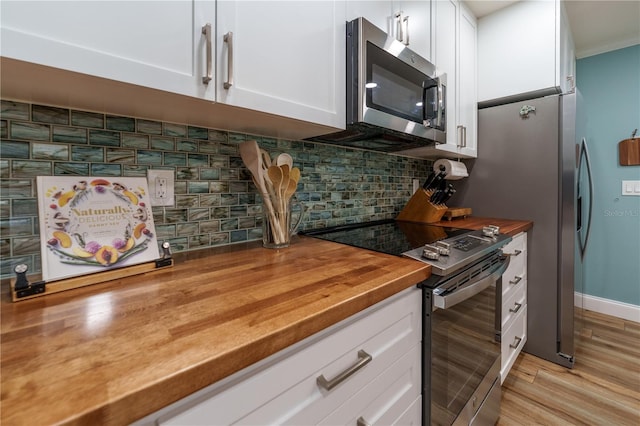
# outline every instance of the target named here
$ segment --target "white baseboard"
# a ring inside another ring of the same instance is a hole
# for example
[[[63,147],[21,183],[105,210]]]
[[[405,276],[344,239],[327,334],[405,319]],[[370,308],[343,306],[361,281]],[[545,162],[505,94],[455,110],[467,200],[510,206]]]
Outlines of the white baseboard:
[[[598,297],[575,292],[574,295],[574,305],[592,311],[640,323],[640,306]]]

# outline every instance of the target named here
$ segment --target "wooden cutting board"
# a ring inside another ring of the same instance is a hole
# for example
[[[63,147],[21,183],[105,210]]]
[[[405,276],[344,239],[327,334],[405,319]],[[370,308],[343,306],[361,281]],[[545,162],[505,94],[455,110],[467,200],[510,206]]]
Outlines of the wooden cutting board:
[[[466,217],[471,215],[472,213],[472,209],[470,208],[459,207],[455,208],[448,208],[446,212],[444,214],[443,218],[447,220],[451,220],[457,218],[466,218]]]
[[[640,138],[633,138],[629,139],[626,139],[618,143],[619,153],[619,164],[623,166],[629,166],[640,165]]]

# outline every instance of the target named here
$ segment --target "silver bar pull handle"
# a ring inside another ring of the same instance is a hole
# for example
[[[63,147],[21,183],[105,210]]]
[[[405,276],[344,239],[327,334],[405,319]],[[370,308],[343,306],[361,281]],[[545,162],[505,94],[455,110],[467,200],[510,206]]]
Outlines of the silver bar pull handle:
[[[463,140],[463,126],[461,125],[459,125],[455,128],[457,128],[457,132],[458,140],[457,147],[462,147],[463,145],[462,138]]]
[[[223,36],[223,40],[228,46],[228,53],[227,72],[228,70],[227,76],[227,80],[223,84],[224,89],[228,89],[233,86],[233,34],[230,30],[228,33]]]
[[[372,361],[372,356],[367,353],[363,350],[358,350],[358,360],[356,363],[339,374],[335,378],[328,380],[322,375],[318,376],[316,381],[318,386],[319,386],[327,391],[331,390],[368,364],[368,363]]]
[[[509,345],[509,347],[514,349],[518,347],[520,344],[522,340],[522,338],[516,336],[514,341],[515,342]]]
[[[510,307],[509,312],[516,313],[519,311],[523,304],[515,302],[514,304],[515,308],[511,308]]]
[[[462,147],[467,147],[467,130],[466,126],[463,126],[463,140],[462,138],[463,143]]]
[[[371,426],[370,423],[366,422],[362,416],[361,416],[357,419],[356,424],[358,426]]]
[[[396,18],[396,25],[395,32],[396,32],[395,37],[397,41],[403,42],[404,36],[402,25],[402,11],[401,11],[397,13],[393,16]]]
[[[510,280],[509,283],[514,285],[519,283],[523,278],[522,276],[515,276],[514,280]]]
[[[202,27],[202,32],[205,36],[206,42],[206,74],[202,78],[203,84],[207,84],[213,79],[212,74],[212,29],[211,24],[208,23]]]
[[[409,44],[409,16],[405,16],[403,19],[403,27],[402,39],[402,43],[408,46]]]

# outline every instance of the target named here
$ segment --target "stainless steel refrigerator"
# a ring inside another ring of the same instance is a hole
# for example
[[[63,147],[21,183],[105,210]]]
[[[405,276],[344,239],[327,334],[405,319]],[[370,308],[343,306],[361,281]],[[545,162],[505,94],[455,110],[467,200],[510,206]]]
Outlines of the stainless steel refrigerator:
[[[588,236],[590,193],[590,178],[578,188],[579,175],[590,176],[590,172],[578,171],[578,164],[587,164],[583,158],[588,155],[583,138],[576,135],[576,112],[579,95],[571,93],[482,108],[478,112],[478,158],[467,162],[469,178],[456,182],[457,194],[448,205],[471,207],[475,216],[533,220],[534,225],[528,236],[527,298],[528,308],[528,336],[524,351],[564,366],[572,367],[574,362],[574,290],[581,287],[582,264]]]

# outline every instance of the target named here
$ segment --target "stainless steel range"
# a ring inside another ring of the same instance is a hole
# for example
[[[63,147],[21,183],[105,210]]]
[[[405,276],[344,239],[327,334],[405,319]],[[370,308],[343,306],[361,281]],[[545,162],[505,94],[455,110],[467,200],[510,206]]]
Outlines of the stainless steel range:
[[[432,265],[432,277],[417,285],[423,289],[422,376],[423,407],[422,424],[427,425],[447,425],[494,424],[499,416],[500,398],[500,384],[499,375],[501,359],[499,333],[496,329],[496,308],[499,304],[501,277],[509,262],[509,257],[502,254],[501,249],[512,238],[499,233],[498,227],[487,227],[483,230],[475,231],[417,223],[387,220],[308,231],[302,233],[314,237],[390,254],[412,258]]]

